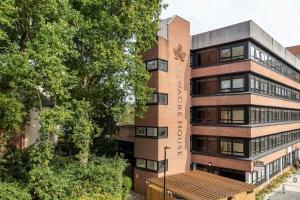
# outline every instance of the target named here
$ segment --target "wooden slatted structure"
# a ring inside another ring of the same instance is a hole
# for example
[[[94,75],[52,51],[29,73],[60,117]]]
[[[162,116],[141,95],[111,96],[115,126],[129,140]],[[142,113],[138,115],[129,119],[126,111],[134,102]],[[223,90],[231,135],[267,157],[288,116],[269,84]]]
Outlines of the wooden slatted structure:
[[[254,190],[255,186],[231,179],[223,177],[213,174],[201,171],[196,170],[188,172],[172,175],[166,177],[166,189],[170,197],[173,196],[178,196],[188,200],[221,200],[229,198],[236,199],[250,200],[255,199]],[[156,188],[160,188],[159,192],[162,193],[163,191],[163,177],[158,178],[151,178],[146,181],[148,185],[148,191]],[[151,198],[147,198],[148,200],[152,200]]]

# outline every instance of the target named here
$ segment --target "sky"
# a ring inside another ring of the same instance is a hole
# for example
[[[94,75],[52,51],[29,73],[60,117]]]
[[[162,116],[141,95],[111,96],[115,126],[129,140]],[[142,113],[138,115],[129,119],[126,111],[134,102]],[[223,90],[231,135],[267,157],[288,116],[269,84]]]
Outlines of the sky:
[[[234,24],[249,20],[253,20],[276,40],[285,47],[290,46],[300,45],[300,0],[163,0],[163,3],[167,3],[169,5],[166,10],[163,10],[161,14],[162,19],[177,15],[189,21],[191,26],[191,34],[195,34]]]

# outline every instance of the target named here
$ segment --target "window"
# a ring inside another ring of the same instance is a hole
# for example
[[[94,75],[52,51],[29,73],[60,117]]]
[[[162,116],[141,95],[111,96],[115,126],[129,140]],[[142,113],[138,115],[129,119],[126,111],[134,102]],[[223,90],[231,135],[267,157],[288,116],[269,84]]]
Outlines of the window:
[[[151,95],[150,102],[147,104],[154,104],[167,105],[168,103],[168,94],[158,93],[152,93]]]
[[[146,63],[146,67],[148,71],[152,70],[156,70],[157,68],[157,60],[150,60],[152,61],[147,61]]]
[[[224,78],[222,79],[221,80],[221,92],[230,92],[231,90],[231,82],[230,78]]]
[[[158,167],[157,165],[157,161],[147,160],[147,169],[148,169],[152,170],[157,171]]]
[[[146,127],[136,127],[136,136],[146,136]]]
[[[221,123],[245,123],[244,116],[244,109],[242,108],[221,108]]]
[[[158,161],[158,171],[160,172],[164,171],[164,167],[165,163],[164,160],[162,161]],[[166,160],[166,170],[168,170],[168,160]]]
[[[168,95],[166,94],[159,94],[159,99],[158,103],[163,105],[167,105],[168,103]]]
[[[217,123],[218,114],[217,112],[217,108],[215,107],[208,107],[206,113],[207,113],[206,116],[206,121],[210,123]]]
[[[209,77],[211,78],[193,79],[192,82],[192,94],[195,95],[202,95],[215,94],[219,92],[218,82],[218,78],[216,77]]]
[[[221,62],[225,62],[230,61],[243,59],[245,58],[244,47],[245,49],[244,44],[236,44],[231,46],[225,47],[221,47],[220,50],[220,57],[219,61]]]
[[[152,137],[156,137],[157,135],[157,128],[149,127],[147,129],[147,136]]]
[[[299,91],[296,91],[288,87],[281,85],[283,84],[278,84],[272,81],[262,78],[261,78],[256,75],[251,74],[251,77],[250,88],[252,92],[258,93],[271,96],[275,96],[281,98],[299,101],[300,100],[295,97],[299,95]]]
[[[244,57],[244,45],[240,45],[242,46],[238,46],[232,47],[232,59],[243,59]]]
[[[251,59],[259,63],[265,67],[269,68],[274,71],[288,77],[289,78],[295,80],[299,82],[299,72],[295,71],[292,67],[288,66],[282,62],[278,60],[255,45],[251,43],[250,44],[250,55]]]
[[[221,152],[222,154],[226,154],[231,155],[232,153],[232,141],[230,139],[226,139],[222,138],[221,141]]]
[[[206,137],[202,136],[194,136],[192,139],[192,150],[195,151],[202,152],[206,152]]]
[[[155,171],[159,172],[164,171],[164,160],[160,161],[148,160],[146,159],[136,158],[136,167],[142,169],[151,171]],[[166,160],[166,169],[168,169],[168,160]]]
[[[136,166],[140,168],[146,168],[146,160],[142,159],[136,159]]]
[[[159,127],[158,129],[159,133],[158,137],[167,137],[168,135],[168,128],[166,127]]]
[[[242,110],[239,110],[235,109],[237,110],[232,110],[232,122],[235,123],[244,123],[244,110],[240,109]]]
[[[231,59],[231,48],[224,48],[220,50],[220,62],[230,61]]]
[[[222,77],[220,80],[220,85],[221,87],[220,92],[240,92],[245,91],[245,75],[238,75],[240,76],[236,76]]]
[[[146,69],[149,71],[158,70],[167,72],[168,70],[168,62],[164,60],[159,59],[157,60],[152,60],[144,62],[146,63]]]
[[[153,93],[152,95],[151,93],[151,98],[149,103],[157,103],[158,101],[158,94],[157,93]]]
[[[158,60],[158,66],[160,71],[164,71],[167,72],[168,70],[168,62],[164,60]]]
[[[198,107],[194,109],[193,110],[193,122],[208,123],[217,123],[218,121],[218,114],[217,107]]]
[[[155,138],[163,138],[168,137],[168,128],[166,127],[136,127],[136,136],[150,137]]]
[[[209,50],[204,50],[200,52],[198,60],[198,64],[202,66],[212,65],[213,64],[217,64],[218,60],[217,55],[218,57],[218,53],[217,49],[207,49]]]
[[[243,156],[245,155],[244,152],[244,140],[239,140],[235,139],[237,140],[233,140],[233,155],[239,156]]]
[[[232,81],[232,87],[233,91],[243,91],[244,89],[244,78],[242,77],[238,78],[233,78]]]
[[[218,147],[217,138],[213,137],[207,137],[207,151],[208,153],[212,153],[213,154],[218,152]]]
[[[232,122],[231,119],[232,118],[231,113],[231,109],[229,108],[222,108],[221,111],[221,123],[230,123]]]

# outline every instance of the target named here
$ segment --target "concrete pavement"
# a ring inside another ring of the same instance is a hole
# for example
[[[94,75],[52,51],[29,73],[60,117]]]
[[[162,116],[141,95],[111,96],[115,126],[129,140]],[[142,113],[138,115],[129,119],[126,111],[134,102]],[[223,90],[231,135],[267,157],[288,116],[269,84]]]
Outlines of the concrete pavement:
[[[272,193],[271,194],[266,196],[265,199],[266,200],[300,200],[300,170],[298,170],[296,174],[297,180],[297,181],[295,184],[293,181],[294,175],[288,179],[285,183],[285,193],[283,193],[282,186],[282,185],[278,188]]]

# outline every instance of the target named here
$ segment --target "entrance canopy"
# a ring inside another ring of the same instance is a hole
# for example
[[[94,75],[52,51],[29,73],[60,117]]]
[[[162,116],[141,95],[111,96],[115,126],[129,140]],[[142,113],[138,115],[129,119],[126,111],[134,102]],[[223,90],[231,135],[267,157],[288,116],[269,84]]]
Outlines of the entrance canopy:
[[[223,177],[211,173],[195,170],[197,171],[193,171],[172,175],[166,177],[166,189],[170,200],[171,199],[177,199],[173,197],[180,197],[184,199],[193,200],[205,200],[236,199],[254,199],[255,197],[254,192],[255,186],[231,179]],[[159,178],[153,178],[147,179],[148,189],[148,195],[153,194],[153,190],[160,191],[158,192],[163,193],[163,189],[164,185],[163,180],[163,176]],[[147,199],[152,199],[148,197]]]

